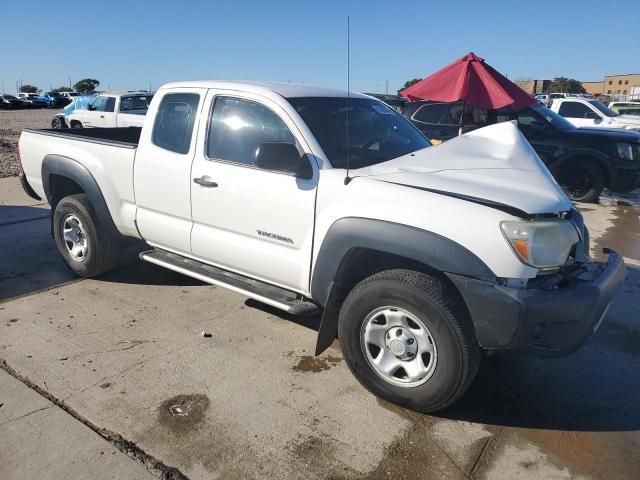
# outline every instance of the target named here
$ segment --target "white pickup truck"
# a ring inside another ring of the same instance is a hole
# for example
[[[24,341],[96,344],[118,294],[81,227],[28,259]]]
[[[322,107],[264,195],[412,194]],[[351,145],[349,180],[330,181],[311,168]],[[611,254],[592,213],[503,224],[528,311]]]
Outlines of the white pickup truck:
[[[298,316],[323,312],[315,351],[318,355],[338,337],[346,362],[360,382],[373,393],[405,407],[426,412],[441,409],[462,395],[476,375],[483,350],[508,349],[555,357],[575,351],[596,331],[626,273],[621,257],[609,249],[606,263],[589,259],[589,237],[581,217],[514,124],[508,122],[480,129],[433,148],[414,126],[382,102],[368,96],[328,89],[284,84],[229,82],[187,82],[166,84],[155,94],[142,129],[24,130],[19,141],[23,187],[32,197],[46,198],[52,208],[52,233],[60,253],[73,272],[88,278],[113,269],[123,237],[142,238],[151,248],[139,254],[143,260],[232,290]]]
[[[147,93],[101,93],[92,101],[86,109],[77,109],[67,116],[66,121],[70,128],[105,128],[128,127],[142,127],[148,106],[154,96]]]
[[[634,115],[626,115],[615,112],[599,101],[594,99],[587,99],[575,97],[568,97],[554,100],[550,108],[561,116],[565,118],[576,127],[585,127],[614,128],[631,130],[640,132],[640,116]]]

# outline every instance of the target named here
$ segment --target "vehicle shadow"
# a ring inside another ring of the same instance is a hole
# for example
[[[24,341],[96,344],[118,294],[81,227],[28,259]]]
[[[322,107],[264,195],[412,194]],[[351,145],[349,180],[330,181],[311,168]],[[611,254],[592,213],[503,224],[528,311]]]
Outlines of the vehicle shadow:
[[[640,429],[640,310],[640,267],[627,266],[628,276],[623,289],[615,298],[599,332],[586,347],[571,356],[557,359],[539,359],[523,354],[505,352],[496,354],[484,360],[476,380],[462,399],[447,409],[434,415],[445,418],[525,428],[599,432],[632,431]]]
[[[49,218],[50,210],[47,208],[40,208],[32,206],[14,205],[0,205],[0,228],[8,228],[14,224],[26,222],[34,220]]]

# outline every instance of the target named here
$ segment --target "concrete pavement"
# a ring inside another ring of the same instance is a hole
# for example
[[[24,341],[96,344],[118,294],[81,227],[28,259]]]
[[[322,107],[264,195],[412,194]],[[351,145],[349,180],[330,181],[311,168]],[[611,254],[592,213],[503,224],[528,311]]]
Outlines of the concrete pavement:
[[[571,478],[636,479],[640,476],[640,412],[638,408],[640,339],[639,326],[640,269],[632,267],[624,291],[616,298],[598,336],[583,350],[565,359],[541,360],[504,352],[486,359],[476,381],[462,401],[436,416],[418,415],[381,402],[366,392],[350,374],[336,346],[317,359],[311,357],[318,319],[294,319],[237,295],[149,265],[138,264],[97,279],[74,281],[57,257],[46,220],[25,220],[0,227],[3,260],[0,264],[0,357],[20,376],[77,413],[79,419],[113,437],[119,435],[146,456],[178,470],[188,478],[322,478],[329,479],[390,478],[567,479]],[[585,206],[585,215],[596,246],[601,241],[614,241],[629,263],[640,265],[640,256],[635,249],[637,210],[623,211],[618,207]],[[0,198],[11,198],[10,207],[25,206],[14,178],[0,182]],[[25,425],[26,437],[12,432],[10,441],[29,449],[26,439],[37,426]],[[0,225],[6,207],[0,204]],[[40,449],[30,451],[33,457],[41,456]],[[87,458],[85,468],[95,468]],[[213,335],[203,339],[202,330]]]

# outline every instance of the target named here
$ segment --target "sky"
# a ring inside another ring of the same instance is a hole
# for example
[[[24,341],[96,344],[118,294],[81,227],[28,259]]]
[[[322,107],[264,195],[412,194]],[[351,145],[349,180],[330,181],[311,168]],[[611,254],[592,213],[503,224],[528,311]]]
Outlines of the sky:
[[[89,7],[77,8],[78,2],[59,2],[0,0],[0,77],[7,93],[15,92],[16,81],[48,89],[89,77],[99,79],[101,89],[155,89],[167,81],[210,79],[279,81],[347,88],[347,15],[351,20],[351,90],[367,92],[393,93],[411,78],[423,78],[472,50],[511,79],[545,79],[564,75],[584,81],[599,81],[607,74],[640,73],[640,1],[581,1],[565,0],[528,2],[520,1],[353,1],[349,0],[293,1],[198,0],[108,1],[82,2]]]

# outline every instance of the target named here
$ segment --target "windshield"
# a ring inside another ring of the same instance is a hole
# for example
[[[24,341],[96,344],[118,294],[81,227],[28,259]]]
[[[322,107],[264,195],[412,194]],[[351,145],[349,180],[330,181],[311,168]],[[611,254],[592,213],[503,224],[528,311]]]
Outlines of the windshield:
[[[56,92],[46,92],[45,96],[46,95],[52,97],[56,97],[60,96],[60,94]]]
[[[152,94],[148,96],[127,96],[121,98],[120,109],[121,112],[129,111],[134,110],[146,110],[153,97]]]
[[[533,104],[528,107],[530,108],[541,116],[547,122],[556,128],[566,130],[575,128],[576,127],[563,117],[546,107],[542,105],[538,104]]]
[[[607,116],[612,117],[619,116],[620,114],[615,112],[600,102],[595,100],[594,101],[590,101],[588,102],[592,105],[602,113]]]
[[[349,156],[349,167],[355,169],[373,165],[393,159],[430,146],[428,139],[402,116],[380,101],[361,98],[302,97],[288,99],[314,135],[334,168],[346,168],[347,153]],[[347,132],[347,114],[349,125]]]
[[[11,100],[16,99],[18,99],[14,96],[5,94],[4,96],[3,94],[3,98]]]

